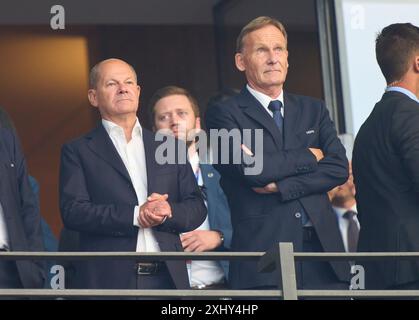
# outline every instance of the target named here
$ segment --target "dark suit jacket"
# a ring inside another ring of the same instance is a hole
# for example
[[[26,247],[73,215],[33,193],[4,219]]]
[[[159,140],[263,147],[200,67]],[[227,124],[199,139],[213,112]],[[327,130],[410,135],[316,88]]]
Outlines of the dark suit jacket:
[[[38,205],[28,180],[26,164],[18,140],[11,130],[0,128],[0,202],[3,208],[10,244],[10,251],[44,251],[43,242]],[[22,284],[26,288],[42,288],[44,284],[44,279],[45,275],[44,264],[39,261],[23,261],[21,260],[17,262],[17,267]]]
[[[43,244],[45,249],[45,251],[54,252],[58,251],[58,242],[46,220],[41,216],[41,228],[43,240]],[[51,289],[51,280],[54,276],[51,272],[51,268],[58,263],[57,261],[53,260],[44,261],[47,272],[44,287],[50,289]],[[40,208],[40,204],[39,197],[40,188],[38,183],[35,178],[29,175],[28,177],[29,183],[34,194],[37,203],[37,207]],[[62,265],[64,261],[58,261]]]
[[[360,129],[355,140],[353,156],[353,172],[357,190],[356,195],[359,221],[361,225],[358,251],[373,251],[377,252],[394,251],[419,251],[419,104],[402,93],[396,92],[387,92],[375,106],[372,112]],[[367,288],[382,288],[419,280],[419,260],[413,261],[382,261],[360,262],[366,269],[365,279]]]
[[[127,171],[104,127],[100,124],[95,130],[65,145],[62,150],[60,177],[60,204],[63,221],[66,227],[80,232],[80,251],[136,251],[138,228],[133,225],[134,206],[138,205],[135,191]],[[168,195],[173,217],[159,226],[152,228],[161,251],[183,251],[178,233],[194,230],[205,220],[206,209],[197,186],[195,178],[189,164],[159,165],[155,159],[155,150],[162,142],[155,142],[154,135],[150,131],[143,129],[143,136],[148,184],[148,194],[155,192]],[[77,268],[77,286],[91,288],[136,288],[135,260],[117,260],[111,261],[95,260],[80,263]],[[166,263],[177,288],[189,288],[185,261],[173,260]]]
[[[200,164],[200,167],[204,184],[205,188],[206,186],[208,211],[208,218],[211,230],[220,230],[224,235],[224,242],[222,247],[216,250],[229,250],[231,243],[232,233],[231,216],[230,211],[226,197],[220,186],[220,175],[210,164]],[[229,265],[228,261],[220,261],[227,278],[228,276]]]
[[[284,93],[285,115],[285,137],[283,142],[280,137],[280,133],[273,119],[247,89],[243,89],[239,95],[208,109],[206,122],[209,129],[252,129],[252,145],[247,145],[255,155],[254,129],[263,129],[263,171],[258,175],[245,175],[245,163],[231,164],[232,154],[240,151],[240,143],[234,147],[230,142],[230,164],[214,166],[221,174],[221,185],[228,199],[231,211],[233,230],[232,251],[267,251],[280,242],[293,242],[295,251],[302,251],[302,235],[301,206],[305,209],[315,228],[325,251],[340,252],[344,250],[337,223],[326,193],[330,189],[345,182],[348,176],[348,165],[344,149],[337,137],[334,126],[329,117],[327,109],[321,101],[306,97]],[[233,288],[240,288],[278,285],[276,273],[257,274],[257,262],[232,261],[230,267],[230,281]],[[344,262],[333,262],[332,266],[341,281],[349,278],[349,264]],[[253,191],[252,187],[262,187],[273,181],[277,181],[280,193],[274,194],[259,194]],[[318,163],[308,147],[320,148],[324,152],[325,158]]]
[[[43,242],[45,250],[51,252],[56,252],[58,249],[58,242],[50,227],[46,221],[41,214],[41,227],[43,239]],[[34,193],[38,208],[39,208],[39,198],[40,188],[38,183],[35,178],[29,175],[28,177],[29,183],[33,192]]]

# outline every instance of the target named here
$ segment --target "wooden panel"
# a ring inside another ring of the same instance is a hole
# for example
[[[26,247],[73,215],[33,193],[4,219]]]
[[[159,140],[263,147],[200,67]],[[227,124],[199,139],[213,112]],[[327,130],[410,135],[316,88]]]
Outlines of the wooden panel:
[[[41,213],[57,235],[61,227],[61,222],[58,204],[58,178],[60,150],[63,143],[89,129],[92,125],[93,118],[91,109],[86,98],[88,67],[88,55],[87,40],[81,36],[57,36],[53,34],[43,34],[2,32],[0,36],[0,51],[2,55],[0,62],[0,98],[0,103],[11,116],[17,129],[28,162],[30,174],[36,178],[40,184]]]

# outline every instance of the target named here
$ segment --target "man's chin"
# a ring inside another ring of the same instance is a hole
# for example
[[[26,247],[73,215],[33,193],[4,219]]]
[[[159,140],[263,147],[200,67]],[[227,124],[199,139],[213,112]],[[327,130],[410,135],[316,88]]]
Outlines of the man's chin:
[[[132,105],[132,103],[129,104],[125,103],[118,103],[117,105],[117,109],[120,114],[125,114],[136,113],[138,109],[138,106]]]

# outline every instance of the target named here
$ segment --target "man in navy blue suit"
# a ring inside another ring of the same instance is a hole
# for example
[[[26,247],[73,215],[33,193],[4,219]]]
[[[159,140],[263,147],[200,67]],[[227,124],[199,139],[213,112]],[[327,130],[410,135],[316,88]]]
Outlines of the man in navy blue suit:
[[[292,242],[296,251],[320,252],[324,251],[343,252],[344,248],[337,223],[327,196],[327,191],[345,182],[348,177],[348,164],[344,148],[338,139],[336,131],[323,102],[316,99],[291,94],[283,91],[288,68],[287,34],[282,24],[271,17],[258,17],[243,28],[237,40],[236,67],[246,75],[247,86],[236,96],[213,106],[207,110],[206,121],[208,129],[225,129],[229,132],[239,131],[244,138],[250,131],[250,137],[236,144],[232,138],[228,144],[223,143],[222,131],[218,140],[218,157],[214,165],[221,175],[221,185],[227,197],[232,215],[233,235],[231,247],[232,251],[267,251],[280,242]],[[348,288],[349,262],[306,262],[297,264],[297,280],[299,288]],[[231,261],[229,279],[233,288],[271,288],[278,285],[277,273],[258,273],[256,261]],[[254,167],[261,169],[252,171],[253,164],[247,160],[254,156]],[[230,157],[226,164],[222,159],[227,153]],[[238,162],[233,158],[238,154],[242,155]]]
[[[174,86],[167,86],[156,91],[150,100],[149,106],[154,130],[159,130],[164,134],[170,134],[186,142],[188,147],[188,158],[194,172],[195,177],[204,197],[208,212],[208,217],[198,229],[185,233],[180,237],[185,251],[198,252],[217,250],[224,250],[230,247],[232,231],[229,207],[225,196],[219,184],[220,175],[208,162],[206,150],[197,150],[196,136],[201,132],[199,105],[196,100],[186,89]],[[221,265],[215,261],[200,261],[196,260],[191,262],[189,266],[191,287],[195,289],[220,289],[225,287],[225,278],[228,274],[228,261],[220,261]]]
[[[12,130],[0,127],[0,251],[44,251],[40,220],[40,216],[37,201],[29,183],[28,178],[26,165],[23,154],[16,136]],[[42,288],[44,284],[45,272],[42,262],[36,261],[14,261],[1,259],[0,262],[0,288]]]
[[[43,244],[46,251],[50,251],[52,252],[57,251],[58,243],[49,226],[40,214],[40,220],[43,239]],[[0,127],[10,130],[15,137],[18,137],[17,132],[13,122],[6,110],[0,107]],[[39,187],[38,183],[35,178],[29,175],[28,180],[35,197],[36,204],[39,211]],[[53,261],[48,261],[47,265],[47,275],[45,285],[47,288],[50,287],[51,274],[49,271],[51,266],[55,264]],[[0,247],[2,247],[1,243]]]
[[[102,119],[98,127],[89,133],[64,145],[62,151],[60,177],[60,205],[64,226],[80,233],[80,251],[126,251],[141,252],[182,251],[182,245],[178,234],[195,229],[205,220],[206,209],[192,171],[188,163],[180,164],[159,164],[160,160],[156,158],[156,150],[161,143],[156,140],[154,134],[141,127],[136,115],[140,93],[136,74],[132,66],[119,59],[109,59],[99,63],[91,69],[88,97],[92,106],[98,108]],[[158,289],[189,288],[185,261],[173,260],[164,262],[158,261],[153,262],[124,260],[78,262],[76,278],[77,286],[85,288],[105,288]]]
[[[358,252],[419,252],[419,197],[419,36],[419,26],[408,23],[396,23],[387,26],[377,35],[375,50],[378,64],[387,84],[381,100],[376,103],[371,113],[361,127],[355,140],[353,155],[354,178],[357,190],[356,197],[361,225],[358,248]],[[365,269],[365,288],[372,290],[419,290],[419,265],[417,260],[408,260],[398,259],[389,261],[359,261]]]

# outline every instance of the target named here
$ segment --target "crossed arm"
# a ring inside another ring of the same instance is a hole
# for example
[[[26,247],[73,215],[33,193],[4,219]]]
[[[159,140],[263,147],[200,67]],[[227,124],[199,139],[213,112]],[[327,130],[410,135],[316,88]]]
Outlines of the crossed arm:
[[[344,183],[348,177],[348,163],[345,150],[337,136],[335,128],[330,118],[326,107],[322,104],[319,108],[320,118],[318,126],[319,148],[313,148],[309,146],[286,150],[277,150],[273,152],[264,151],[262,173],[256,176],[246,175],[244,171],[245,163],[222,165],[214,165],[223,175],[235,179],[239,178],[257,193],[277,193],[281,200],[285,201],[299,198],[310,194],[326,192],[336,186]],[[208,109],[207,120],[207,127],[211,129],[240,129],[240,125],[235,115],[228,109],[218,105]],[[251,156],[251,151],[242,145],[243,156]],[[229,158],[232,159],[232,153]]]
[[[256,193],[265,194],[274,193],[278,193],[279,191],[277,182],[271,182],[269,183],[263,187],[256,187],[252,188]],[[316,158],[317,162],[321,161],[324,157],[324,155],[321,149],[315,148],[308,148],[313,154]],[[253,156],[253,155],[249,149],[244,145],[242,145],[242,148],[245,153],[251,156]]]

